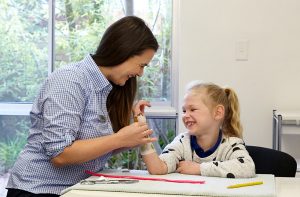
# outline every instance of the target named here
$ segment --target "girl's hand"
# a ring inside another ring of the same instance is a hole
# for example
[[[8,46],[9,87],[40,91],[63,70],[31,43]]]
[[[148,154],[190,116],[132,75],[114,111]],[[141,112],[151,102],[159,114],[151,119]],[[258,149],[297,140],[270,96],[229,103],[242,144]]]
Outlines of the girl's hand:
[[[158,139],[149,137],[153,132],[153,131],[149,129],[147,124],[145,123],[141,123],[135,122],[128,126],[124,127],[118,131],[116,135],[119,135],[120,139],[118,143],[122,143],[122,147],[133,147],[145,144],[150,142],[154,142]]]
[[[198,175],[202,174],[201,173],[200,168],[200,164],[195,162],[189,161],[180,161],[177,167],[176,172],[183,174]]]
[[[150,107],[151,107],[151,105],[149,101],[143,100],[138,101],[136,104],[134,104],[132,111],[133,111],[133,115],[136,116],[140,114],[144,115],[145,106]]]

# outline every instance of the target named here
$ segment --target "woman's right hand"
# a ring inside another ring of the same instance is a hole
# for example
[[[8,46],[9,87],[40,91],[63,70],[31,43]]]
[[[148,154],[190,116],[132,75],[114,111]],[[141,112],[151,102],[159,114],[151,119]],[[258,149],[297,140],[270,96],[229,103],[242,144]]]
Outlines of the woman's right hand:
[[[153,131],[149,129],[147,124],[145,123],[141,123],[135,122],[128,126],[124,127],[118,131],[117,135],[119,136],[120,140],[119,142],[122,144],[122,147],[133,147],[145,144],[150,142],[154,142],[158,139],[150,137],[149,137],[153,132]]]

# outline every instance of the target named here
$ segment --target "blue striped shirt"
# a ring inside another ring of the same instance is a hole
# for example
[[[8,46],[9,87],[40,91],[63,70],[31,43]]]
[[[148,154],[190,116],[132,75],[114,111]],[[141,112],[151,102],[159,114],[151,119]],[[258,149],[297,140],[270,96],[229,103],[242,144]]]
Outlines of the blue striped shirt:
[[[111,152],[91,161],[78,165],[71,165],[61,168],[57,168],[52,165],[50,160],[62,152],[66,147],[71,145],[76,140],[94,138],[109,135],[113,133],[106,106],[107,97],[112,88],[112,86],[102,73],[89,54],[82,61],[68,65],[52,73],[45,81],[33,104],[30,114],[31,122],[31,126],[27,143],[11,171],[11,175],[8,182],[7,188],[15,188],[20,189],[34,193],[46,193],[59,194],[64,189],[88,177],[84,170],[98,171],[102,170],[111,154]]]

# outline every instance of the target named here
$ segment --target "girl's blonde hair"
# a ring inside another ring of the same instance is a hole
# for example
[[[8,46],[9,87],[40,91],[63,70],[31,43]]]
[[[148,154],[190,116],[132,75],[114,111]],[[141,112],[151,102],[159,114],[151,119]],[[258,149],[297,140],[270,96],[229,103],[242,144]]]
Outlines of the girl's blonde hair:
[[[222,126],[222,131],[224,135],[229,137],[233,136],[242,138],[242,134],[243,130],[240,120],[240,110],[239,103],[237,95],[233,89],[229,88],[223,88],[213,83],[207,83],[200,81],[192,81],[187,87],[187,92],[200,93],[204,94],[203,103],[211,110],[219,104],[223,105],[225,110],[223,123]]]

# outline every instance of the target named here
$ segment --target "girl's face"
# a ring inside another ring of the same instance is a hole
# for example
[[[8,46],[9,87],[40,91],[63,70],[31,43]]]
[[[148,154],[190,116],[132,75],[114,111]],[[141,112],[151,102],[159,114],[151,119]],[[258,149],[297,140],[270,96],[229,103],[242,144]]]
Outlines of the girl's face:
[[[215,119],[214,114],[214,112],[211,112],[207,105],[203,103],[203,94],[201,93],[196,93],[190,92],[185,95],[183,103],[183,108],[182,106],[183,114],[182,119],[185,126],[189,131],[190,134],[195,136],[210,135],[214,135],[219,132],[219,121]]]
[[[112,67],[109,68],[111,68],[111,72],[106,76],[108,80],[112,81],[115,84],[121,86],[125,85],[126,82],[129,78],[138,76],[140,77],[142,76],[144,71],[144,67],[147,66],[152,59],[155,53],[155,51],[151,49],[146,49],[141,55],[137,55],[132,57],[128,59],[124,62],[116,66]]]

